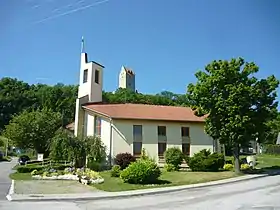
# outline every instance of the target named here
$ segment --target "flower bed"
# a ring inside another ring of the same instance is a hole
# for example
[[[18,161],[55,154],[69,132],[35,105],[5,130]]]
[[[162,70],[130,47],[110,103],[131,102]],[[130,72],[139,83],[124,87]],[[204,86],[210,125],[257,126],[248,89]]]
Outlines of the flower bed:
[[[100,184],[104,182],[104,180],[99,174],[99,173],[86,168],[86,169],[80,168],[82,169],[67,168],[66,167],[64,171],[55,171],[57,170],[50,168],[52,169],[46,169],[43,173],[36,170],[35,170],[31,172],[32,178],[36,179],[45,180],[73,180],[81,182],[83,184]]]

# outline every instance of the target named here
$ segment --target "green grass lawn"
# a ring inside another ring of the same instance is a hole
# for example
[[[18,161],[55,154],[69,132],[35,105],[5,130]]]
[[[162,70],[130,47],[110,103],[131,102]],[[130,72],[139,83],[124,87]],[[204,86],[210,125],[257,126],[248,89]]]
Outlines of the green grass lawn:
[[[120,178],[111,177],[109,171],[99,173],[105,179],[104,183],[100,184],[94,185],[94,187],[101,190],[113,192],[120,191],[132,190],[152,188],[159,187],[173,186],[193,184],[206,182],[219,180],[238,176],[232,172],[226,171],[228,172],[188,172],[184,171],[176,172],[167,172],[163,171],[158,184],[150,185],[140,185],[124,183]]]
[[[257,167],[260,168],[268,169],[271,168],[280,168],[280,156],[273,155],[269,155],[261,154],[262,155],[257,155],[257,160],[258,164]]]
[[[9,177],[14,180],[32,180],[32,177],[30,173],[21,173],[15,172],[11,174],[10,175]]]

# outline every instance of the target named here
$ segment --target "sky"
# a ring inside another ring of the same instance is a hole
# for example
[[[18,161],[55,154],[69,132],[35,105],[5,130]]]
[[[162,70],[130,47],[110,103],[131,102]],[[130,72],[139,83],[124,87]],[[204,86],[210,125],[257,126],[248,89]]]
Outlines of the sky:
[[[136,89],[140,92],[153,94],[166,90],[178,93],[185,93],[187,84],[196,82],[195,72],[203,69],[209,63],[214,60],[242,57],[249,62],[253,61],[261,68],[257,76],[263,78],[273,74],[280,80],[280,0],[274,0],[142,0],[0,0],[0,77],[14,77],[29,83],[44,83],[53,85],[57,83],[72,84],[78,84],[79,78],[79,68],[81,45],[81,37],[84,36],[85,42],[85,49],[90,59],[105,66],[103,86],[105,91],[115,91],[118,85],[118,75],[122,65],[132,68],[136,75]]]

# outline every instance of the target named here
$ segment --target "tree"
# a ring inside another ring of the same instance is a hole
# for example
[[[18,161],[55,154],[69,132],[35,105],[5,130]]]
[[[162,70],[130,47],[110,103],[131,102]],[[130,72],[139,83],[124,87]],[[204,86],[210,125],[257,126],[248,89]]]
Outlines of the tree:
[[[240,173],[239,153],[240,147],[248,144],[250,140],[253,140],[257,137],[262,140],[264,133],[264,126],[273,115],[271,113],[277,108],[277,102],[275,102],[276,92],[279,82],[274,76],[259,80],[252,75],[257,72],[259,68],[253,63],[245,63],[244,58],[239,58],[228,61],[214,61],[206,66],[205,71],[198,71],[195,75],[197,79],[197,83],[188,85],[188,96],[191,105],[197,116],[206,116],[206,124],[205,129],[207,133],[214,139],[233,148],[233,152],[235,161],[235,171]]]
[[[106,148],[100,137],[96,136],[87,136],[83,141],[85,142],[85,146],[87,155],[87,158],[91,160],[92,161],[99,163],[102,163],[107,160],[106,159],[107,155],[106,154]]]
[[[31,88],[28,84],[23,82],[16,79],[8,78],[5,77],[0,80],[0,132],[4,129],[5,125],[7,125],[14,114],[16,114],[22,111],[27,108],[33,107],[34,102],[35,98],[32,94]]]
[[[65,125],[73,121],[74,119],[75,105],[75,101],[77,97],[78,89],[78,87],[73,85],[64,85],[60,83],[57,84],[53,86],[51,86],[40,84],[31,87],[36,97],[37,101],[37,108],[41,109],[44,108],[50,109],[54,111],[54,112],[58,112],[62,114],[62,121],[63,125]]]
[[[44,153],[47,157],[49,150],[49,146],[50,142],[56,131],[61,125],[61,115],[48,109],[33,111],[29,112],[25,110],[20,114],[13,117],[9,124],[5,127],[4,136],[11,140],[17,147],[24,149],[30,148],[34,150],[39,153]]]
[[[60,128],[60,129],[56,131],[55,136],[52,138],[50,146],[50,157],[55,160],[64,160],[73,161],[75,166],[75,167],[79,167],[84,166],[86,147],[86,146],[85,142],[81,141],[70,132],[66,129]]]
[[[276,116],[273,120],[268,121],[266,124],[266,129],[264,137],[264,139],[263,143],[268,144],[275,144],[278,136],[278,134],[280,131],[280,113],[278,112],[277,111]]]

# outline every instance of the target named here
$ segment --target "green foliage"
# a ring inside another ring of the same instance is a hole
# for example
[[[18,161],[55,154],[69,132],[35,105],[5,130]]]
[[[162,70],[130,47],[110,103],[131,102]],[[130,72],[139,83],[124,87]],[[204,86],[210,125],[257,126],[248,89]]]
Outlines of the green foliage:
[[[28,165],[24,166],[21,166],[17,167],[17,172],[20,173],[30,173],[35,170],[40,171],[42,171],[44,168],[44,166],[40,165]]]
[[[127,183],[134,184],[155,184],[160,176],[161,172],[159,168],[155,162],[151,160],[141,160],[141,159],[137,161],[132,163],[125,169],[121,172],[120,176],[123,181]]]
[[[42,84],[34,85],[32,86],[32,90],[35,97],[36,98],[37,106],[40,109],[47,108],[53,110],[54,112],[58,112],[61,113],[62,117],[60,122],[65,126],[66,125],[74,120],[75,104],[75,103],[77,96],[78,90],[78,86],[74,85],[66,85],[59,83],[53,86],[51,86]]]
[[[34,176],[39,174],[38,170],[36,169],[31,172],[31,176]]]
[[[217,171],[223,167],[224,163],[224,158],[222,154],[214,153],[211,154],[210,150],[209,150],[204,149],[199,152],[194,154],[194,156],[192,157],[190,157],[189,164],[188,164],[192,171]]]
[[[39,153],[44,153],[47,157],[48,153],[48,150],[50,142],[56,130],[60,127],[61,123],[61,116],[60,114],[47,109],[32,111],[31,112],[25,111],[18,115],[13,117],[9,124],[5,127],[4,136],[12,140],[15,145],[21,148],[31,148],[35,150]]]
[[[279,155],[280,153],[280,145],[272,144],[267,144],[263,145],[263,151],[261,151],[265,154],[275,155]]]
[[[23,82],[16,79],[14,79],[5,77],[0,80],[0,133],[9,122],[12,118],[14,114],[17,114],[21,112],[25,109],[30,108],[34,106],[35,98],[32,93],[31,88],[28,84]]]
[[[168,91],[164,91],[158,94],[154,95],[144,94],[136,92],[134,92],[128,89],[126,89],[118,88],[114,93],[110,92],[103,92],[103,98],[104,102],[115,104],[118,103],[127,103],[148,104],[158,105],[177,106],[188,106],[189,104],[187,97],[183,94],[176,94]]]
[[[164,168],[167,172],[170,172],[178,170],[178,168],[177,168],[172,164],[166,164],[165,163]]]
[[[128,167],[129,164],[136,161],[135,157],[129,153],[120,153],[116,155],[115,160],[115,164],[120,166],[121,170],[122,170]]]
[[[142,148],[141,153],[140,159],[145,160],[149,160],[150,158],[147,153],[146,149],[144,148]]]
[[[89,136],[82,140],[83,142],[84,140],[86,151],[87,157],[92,161],[99,163],[104,163],[106,160],[107,155],[106,154],[106,148],[104,144],[99,136]]]
[[[164,156],[165,160],[167,164],[170,164],[174,166],[176,170],[179,170],[179,168],[184,158],[184,156],[182,152],[179,148],[175,147],[171,147],[173,148],[169,148],[165,151]]]
[[[25,110],[41,109],[45,108],[50,109],[54,112],[59,112],[63,114],[63,126],[73,121],[74,117],[75,103],[78,87],[73,85],[68,85],[58,84],[53,86],[43,85],[44,84],[30,85],[16,79],[6,77],[1,79],[0,82],[0,133],[9,122],[12,119],[13,115],[18,114]]]
[[[225,164],[223,167],[224,170],[227,171],[232,171],[234,167],[233,164]]]
[[[92,159],[89,159],[87,164],[87,168],[91,169],[91,170],[99,172],[100,170],[101,172],[102,167],[101,163],[97,162]]]
[[[258,137],[259,141],[263,141],[267,129],[266,123],[275,116],[275,111],[277,107],[276,96],[276,92],[279,82],[274,76],[259,80],[252,75],[258,72],[258,67],[253,63],[247,63],[241,58],[225,61],[214,61],[206,66],[205,71],[200,71],[196,73],[197,83],[188,85],[188,98],[192,107],[198,116],[202,116],[207,114],[205,130],[212,138],[233,148],[235,159],[239,160],[239,145],[243,146],[248,144],[249,141]],[[240,170],[238,160],[235,169],[238,173]]]
[[[85,146],[85,142],[78,139],[70,132],[64,129],[60,129],[55,132],[55,136],[52,139],[50,147],[50,157],[54,160],[61,160],[74,161],[76,167],[83,166],[83,165],[85,158],[86,150]]]
[[[111,177],[119,177],[121,172],[121,168],[120,165],[114,165],[111,170]]]
[[[250,169],[250,166],[247,164],[241,164],[241,170],[246,170]]]

